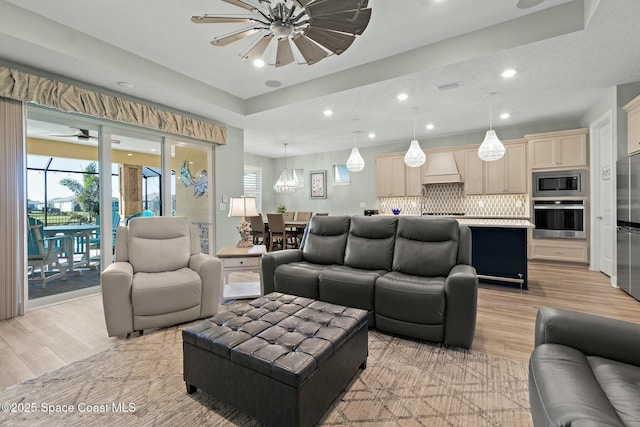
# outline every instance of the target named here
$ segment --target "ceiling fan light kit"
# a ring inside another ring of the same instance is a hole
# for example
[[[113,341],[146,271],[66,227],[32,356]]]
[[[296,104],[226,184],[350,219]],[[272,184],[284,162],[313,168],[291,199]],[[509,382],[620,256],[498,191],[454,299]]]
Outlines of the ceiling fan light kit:
[[[371,15],[371,9],[367,8],[368,0],[261,0],[257,2],[250,0],[222,0],[225,2],[249,11],[251,15],[208,15],[192,16],[191,21],[198,24],[207,23],[245,23],[250,25],[218,37],[210,43],[214,46],[225,46],[250,36],[258,35],[241,54],[243,60],[253,61],[261,59],[277,68],[294,62],[311,65],[333,54],[339,55],[352,45],[357,35],[361,35],[368,25]],[[275,55],[269,55],[269,48],[275,49]],[[276,59],[270,61],[267,56]]]
[[[493,161],[498,160],[504,156],[505,152],[505,147],[498,138],[494,129],[492,129],[491,122],[492,111],[491,104],[491,98],[494,94],[489,94],[489,118],[490,126],[486,133],[483,141],[478,149],[478,155],[481,160],[486,161]]]

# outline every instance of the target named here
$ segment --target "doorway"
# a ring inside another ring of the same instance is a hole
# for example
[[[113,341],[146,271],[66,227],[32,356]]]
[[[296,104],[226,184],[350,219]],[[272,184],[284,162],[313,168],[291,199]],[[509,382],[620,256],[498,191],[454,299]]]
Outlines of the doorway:
[[[612,114],[610,110],[590,125],[591,177],[592,188],[591,195],[592,202],[591,229],[592,230],[590,243],[591,251],[591,262],[590,269],[601,272],[609,276],[612,284],[614,284],[614,252],[615,242],[614,217],[615,201],[613,196],[615,192],[615,171],[613,167],[614,152]]]

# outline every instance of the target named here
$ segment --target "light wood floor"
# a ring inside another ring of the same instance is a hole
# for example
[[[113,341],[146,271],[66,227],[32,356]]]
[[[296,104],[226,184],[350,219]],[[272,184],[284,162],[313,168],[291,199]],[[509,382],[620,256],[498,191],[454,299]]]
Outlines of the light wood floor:
[[[481,285],[479,290],[477,327],[473,346],[474,350],[526,362],[533,348],[534,322],[538,308],[542,306],[554,306],[583,311],[640,323],[640,303],[623,292],[610,286],[608,277],[600,273],[588,271],[585,267],[570,267],[529,263],[530,290],[522,294],[516,289],[499,286]],[[21,317],[0,322],[0,390],[100,352],[123,342],[125,338],[108,338],[104,322],[101,296],[96,295],[29,312]]]

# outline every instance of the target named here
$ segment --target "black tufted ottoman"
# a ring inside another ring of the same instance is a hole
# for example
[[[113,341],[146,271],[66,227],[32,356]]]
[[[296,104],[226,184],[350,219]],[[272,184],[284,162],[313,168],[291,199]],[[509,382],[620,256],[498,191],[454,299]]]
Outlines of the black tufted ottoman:
[[[184,377],[188,393],[194,393],[199,388],[265,424],[287,426],[316,424],[358,370],[365,367],[368,352],[366,311],[275,292],[228,311],[221,313],[195,326],[183,330]]]

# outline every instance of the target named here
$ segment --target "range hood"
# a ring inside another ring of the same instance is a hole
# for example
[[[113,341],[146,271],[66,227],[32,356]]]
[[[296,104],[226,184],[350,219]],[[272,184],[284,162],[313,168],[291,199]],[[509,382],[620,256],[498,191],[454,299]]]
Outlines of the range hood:
[[[422,184],[425,185],[431,184],[452,183],[463,183],[463,180],[459,172],[453,152],[437,152],[427,154],[427,161],[425,171],[423,174]]]

